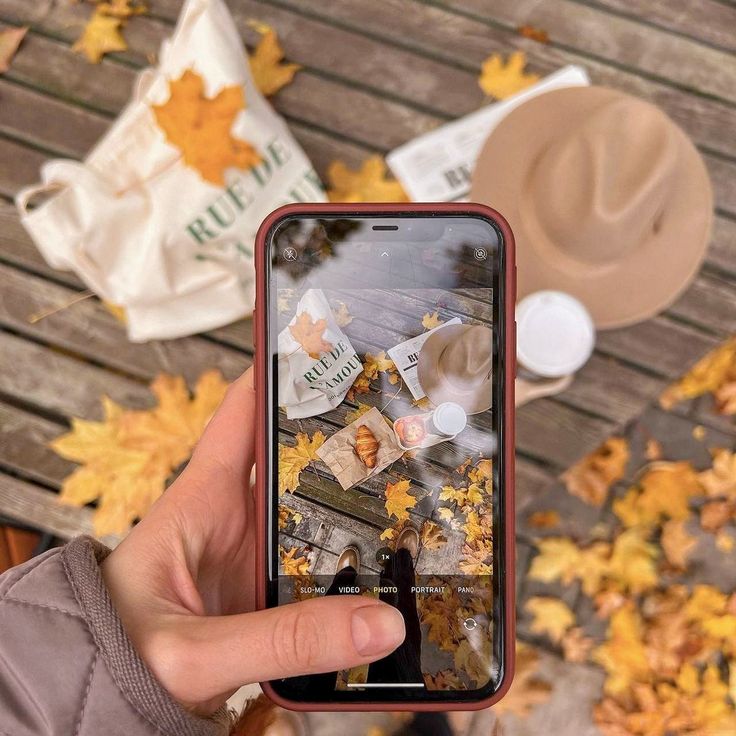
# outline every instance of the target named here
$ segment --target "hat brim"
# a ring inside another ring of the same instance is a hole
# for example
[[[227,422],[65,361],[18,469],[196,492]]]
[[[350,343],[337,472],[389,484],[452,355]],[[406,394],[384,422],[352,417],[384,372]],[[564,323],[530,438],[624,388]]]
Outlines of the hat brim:
[[[516,242],[517,292],[519,299],[538,290],[551,289],[564,291],[576,297],[589,309],[596,327],[603,329],[626,326],[651,317],[672,303],[698,271],[708,246],[712,224],[713,198],[710,182],[703,160],[683,131],[670,121],[675,133],[681,137],[681,162],[660,229],[639,247],[600,268],[564,257],[532,218],[520,216],[522,193],[527,176],[534,163],[556,137],[582,123],[604,105],[625,97],[625,93],[601,87],[577,87],[551,91],[535,97],[516,108],[492,131],[479,156],[472,179],[471,200],[489,205],[501,212],[511,225]]]
[[[438,369],[439,360],[443,350],[474,325],[456,324],[444,327],[433,333],[424,343],[419,353],[417,365],[417,376],[422,389],[433,404],[438,405],[444,402],[453,402],[459,404],[467,414],[475,414],[488,410],[492,403],[492,378],[483,381],[471,390],[466,392],[459,391],[456,387],[450,387],[440,373]]]

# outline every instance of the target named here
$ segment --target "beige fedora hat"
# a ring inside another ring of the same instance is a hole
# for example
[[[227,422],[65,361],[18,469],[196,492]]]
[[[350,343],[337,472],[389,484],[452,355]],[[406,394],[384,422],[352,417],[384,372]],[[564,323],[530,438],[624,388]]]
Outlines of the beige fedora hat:
[[[517,245],[518,298],[548,288],[575,295],[589,310],[598,329],[620,327],[651,317],[672,302],[698,270],[709,241],[713,204],[712,190],[703,161],[687,135],[657,107],[619,91],[595,86],[561,89],[542,94],[517,107],[492,131],[476,163],[470,199],[493,206],[510,221]]]
[[[490,329],[481,325],[470,325],[458,324],[445,326],[433,333],[423,344],[418,357],[417,374],[420,385],[432,403],[436,405],[449,401],[459,404],[469,415],[487,410],[491,405],[492,334]]]

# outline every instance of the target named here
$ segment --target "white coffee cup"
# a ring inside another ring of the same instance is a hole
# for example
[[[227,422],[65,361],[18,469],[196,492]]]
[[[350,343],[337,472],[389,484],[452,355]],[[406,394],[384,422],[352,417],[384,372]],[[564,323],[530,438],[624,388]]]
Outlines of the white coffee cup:
[[[431,417],[431,424],[430,429],[442,436],[449,437],[453,437],[460,433],[465,427],[467,423],[467,415],[464,409],[456,403],[452,402],[443,402],[436,407]]]
[[[567,293],[549,290],[536,292],[526,297],[516,305],[516,331],[518,374],[516,382],[516,406],[533,399],[558,393],[569,386],[575,373],[586,363],[592,353],[595,341],[595,330],[591,317],[582,303]]]

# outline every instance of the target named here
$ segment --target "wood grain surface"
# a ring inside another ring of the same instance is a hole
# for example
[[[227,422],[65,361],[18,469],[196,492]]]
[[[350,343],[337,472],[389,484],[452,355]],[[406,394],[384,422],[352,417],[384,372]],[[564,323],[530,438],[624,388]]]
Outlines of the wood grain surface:
[[[594,83],[610,86],[657,103],[689,134],[702,153],[715,187],[717,207],[713,237],[702,272],[665,313],[633,327],[600,333],[595,354],[566,393],[525,406],[518,414],[518,502],[522,509],[566,467],[641,413],[661,388],[736,328],[736,107],[735,5],[717,0],[549,0],[543,3],[532,0],[381,0],[372,4],[339,0],[232,0],[228,2],[245,43],[252,48],[259,36],[246,22],[253,18],[275,26],[289,59],[303,64],[303,71],[272,100],[322,176],[334,158],[355,166],[372,153],[381,153],[487,103],[476,81],[480,65],[489,54],[525,50],[531,70],[543,75],[571,62],[586,67]],[[58,156],[82,159],[127,103],[138,71],[155,60],[161,41],[171,33],[182,0],[151,0],[151,15],[132,18],[124,32],[131,48],[92,66],[70,49],[90,11],[84,4],[0,0],[0,26],[27,24],[31,29],[10,69],[0,80],[0,512],[64,537],[90,530],[90,510],[58,506],[54,495],[71,466],[48,450],[48,442],[65,429],[70,416],[98,417],[103,392],[131,407],[151,404],[146,384],[159,370],[183,374],[190,383],[207,367],[218,367],[231,379],[251,363],[253,351],[252,328],[248,320],[185,339],[134,345],[126,340],[123,326],[93,297],[34,324],[27,319],[35,312],[61,305],[86,289],[74,275],[49,268],[21,226],[11,200],[21,187],[37,182],[41,164]],[[332,485],[313,483],[318,498],[295,498],[322,526],[325,553],[319,566],[333,564],[332,551],[345,537],[335,514],[345,512]],[[399,334],[389,315],[405,312],[402,295],[382,294],[391,309],[380,323],[356,319],[355,340],[368,346],[378,335],[385,345]],[[548,45],[520,37],[516,27],[527,24],[546,29]],[[470,314],[460,299],[443,310],[442,318]],[[385,523],[383,505],[375,504],[373,524]],[[351,512],[351,533],[367,534]]]

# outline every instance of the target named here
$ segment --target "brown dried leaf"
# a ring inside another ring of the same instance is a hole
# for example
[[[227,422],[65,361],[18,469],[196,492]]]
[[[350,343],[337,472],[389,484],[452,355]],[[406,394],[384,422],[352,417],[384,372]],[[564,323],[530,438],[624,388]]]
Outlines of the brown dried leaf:
[[[528,525],[537,529],[548,529],[553,528],[558,525],[560,521],[560,517],[558,512],[553,510],[548,510],[544,511],[538,511],[533,513],[528,516],[527,521]]]
[[[523,25],[517,28],[517,32],[523,37],[545,44],[549,43],[549,36],[546,30],[529,25]]]
[[[18,28],[8,28],[0,31],[0,74],[6,72],[10,67],[11,62],[28,30],[27,26]]]
[[[612,437],[607,440],[596,450],[585,457],[566,471],[561,477],[569,493],[594,506],[601,506],[605,500],[609,489],[612,484],[623,477],[629,457],[628,443],[624,438]]]
[[[561,600],[551,597],[535,596],[528,599],[523,609],[532,615],[531,631],[534,633],[547,635],[554,644],[559,643],[567,630],[575,625],[575,615],[566,604]]]
[[[569,662],[582,663],[588,661],[589,655],[595,642],[592,638],[584,636],[582,628],[578,627],[574,627],[565,633],[560,642],[562,647],[564,659]]]
[[[549,701],[552,689],[551,685],[539,677],[539,655],[536,649],[517,640],[516,647],[516,664],[514,680],[506,696],[492,707],[497,715],[512,713],[524,719],[535,707]]]

